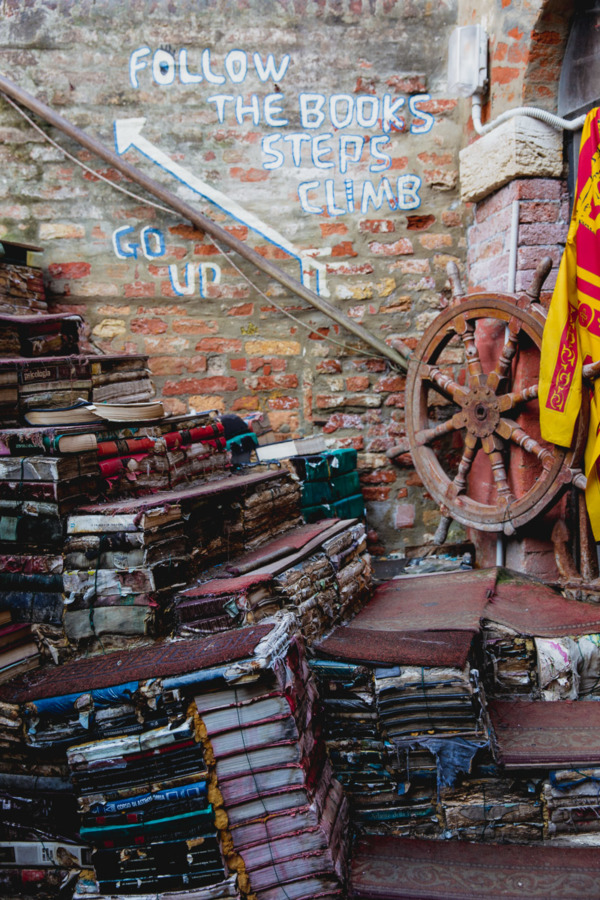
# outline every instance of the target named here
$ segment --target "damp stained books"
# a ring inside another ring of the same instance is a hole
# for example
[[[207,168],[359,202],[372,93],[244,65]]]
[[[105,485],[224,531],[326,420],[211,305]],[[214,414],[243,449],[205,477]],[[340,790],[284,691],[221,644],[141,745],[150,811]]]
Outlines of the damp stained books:
[[[44,409],[30,409],[24,416],[26,422],[30,425],[38,425],[43,426],[77,424],[89,424],[100,421],[118,421],[122,422],[149,421],[163,418],[165,414],[163,404],[159,401],[152,401],[129,403],[104,403],[92,404],[83,399],[78,399],[76,403],[69,406]]]

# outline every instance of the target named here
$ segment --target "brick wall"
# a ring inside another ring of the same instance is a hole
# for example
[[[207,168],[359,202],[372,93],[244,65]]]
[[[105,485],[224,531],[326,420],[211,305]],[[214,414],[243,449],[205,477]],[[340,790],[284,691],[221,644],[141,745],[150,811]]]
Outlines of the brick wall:
[[[567,234],[570,212],[565,182],[560,180],[540,178],[516,179],[475,206],[474,224],[468,231],[469,291],[507,291],[513,202],[519,202],[516,293],[524,292],[530,287],[537,264],[546,255],[553,260],[553,268],[544,285],[541,300],[546,306],[550,300]],[[505,562],[510,568],[549,580],[556,580],[557,575],[551,538],[552,529],[558,517],[564,516],[564,498],[548,512],[520,529],[515,536],[504,540]],[[530,488],[532,473],[527,454],[518,447],[511,447],[509,479],[520,497]],[[495,496],[489,467],[480,459],[473,465],[472,480],[477,496],[485,503]],[[480,565],[495,565],[497,535],[480,533],[470,535],[475,542]],[[524,384],[536,383],[538,375],[539,354],[533,353],[520,361],[515,383],[521,379]],[[478,334],[489,356],[497,356],[504,342],[504,326],[497,330]],[[537,404],[529,404],[520,423],[528,433],[539,439]]]
[[[476,205],[473,226],[468,229],[468,266],[470,290],[504,291],[508,289],[510,247],[512,236],[511,228],[514,202],[519,202],[517,267],[515,284],[517,292],[527,291],[538,263],[546,255],[553,260],[553,268],[544,286],[544,298],[548,300],[553,288],[568,229],[570,213],[566,184],[560,180],[540,178],[514,180]]]
[[[332,303],[386,341],[399,336],[412,345],[447,300],[446,263],[452,258],[464,267],[470,209],[460,202],[456,181],[466,108],[445,94],[446,42],[457,17],[455,0],[431,4],[356,0],[288,1],[279,3],[173,0],[128,3],[31,0],[30,4],[3,3],[0,33],[3,73],[112,147],[115,121],[146,119],[124,156],[297,278],[300,265],[277,238],[249,225],[249,212],[315,261]],[[114,191],[112,183],[143,193],[114,170],[45,126],[77,159],[108,179],[108,184],[66,159],[6,105],[0,102],[0,236],[43,244],[48,293],[54,309],[78,311],[88,319],[93,345],[106,352],[148,352],[160,396],[173,412],[209,407],[232,411],[265,410],[278,437],[323,431],[336,445],[357,447],[370,524],[390,550],[417,543],[434,530],[438,513],[410,467],[392,468],[384,451],[404,435],[404,376],[339,327],[230,252],[223,255],[208,237],[174,216]],[[239,204],[244,212],[237,216],[201,196],[200,182]],[[275,304],[300,320],[287,318]]]

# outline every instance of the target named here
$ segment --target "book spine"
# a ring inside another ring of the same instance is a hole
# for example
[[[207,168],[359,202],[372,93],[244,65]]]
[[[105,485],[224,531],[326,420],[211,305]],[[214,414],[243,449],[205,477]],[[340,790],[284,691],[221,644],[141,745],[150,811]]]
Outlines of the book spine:
[[[91,381],[88,359],[75,358],[62,361],[39,362],[35,361],[18,361],[19,384],[25,386],[31,384],[46,384],[50,382],[59,382],[64,381],[68,383],[75,381],[84,380]]]
[[[60,625],[62,621],[64,598],[62,593],[51,592],[27,591],[1,591],[0,596],[0,605],[11,610],[14,622],[30,622],[36,624],[45,624]]]

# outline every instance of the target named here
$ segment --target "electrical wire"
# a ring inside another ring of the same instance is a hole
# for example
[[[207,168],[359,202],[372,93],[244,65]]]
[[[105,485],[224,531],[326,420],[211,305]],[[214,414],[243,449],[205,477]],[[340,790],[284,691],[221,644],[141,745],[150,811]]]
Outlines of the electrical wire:
[[[519,107],[506,111],[493,120],[483,125],[481,121],[482,98],[480,92],[472,95],[472,115],[473,127],[478,135],[486,135],[505,121],[517,116],[528,116],[542,121],[556,130],[576,131],[582,127],[586,117],[584,115],[572,120],[567,120],[542,109],[534,107]]]
[[[14,108],[19,115],[23,118],[50,144],[67,158],[91,175],[138,202],[154,208],[170,215],[174,215],[174,210],[139,195],[116,183],[102,174],[89,167],[55,141],[14,101],[4,93],[4,100]],[[266,295],[236,264],[214,238],[210,240],[221,256],[225,258],[245,281],[265,300],[298,325],[312,333],[316,330],[295,316]],[[397,368],[391,361],[374,350],[367,351],[345,344],[330,337],[323,337],[326,341],[337,346],[350,353],[372,358],[385,359],[391,368]],[[303,311],[310,311],[308,307],[302,307]]]

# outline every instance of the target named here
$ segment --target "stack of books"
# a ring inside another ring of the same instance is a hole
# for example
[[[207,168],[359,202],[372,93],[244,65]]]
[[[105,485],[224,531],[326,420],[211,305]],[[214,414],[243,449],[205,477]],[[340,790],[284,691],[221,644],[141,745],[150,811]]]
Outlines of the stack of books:
[[[206,415],[186,417],[185,428],[179,427],[181,420],[172,423],[167,419],[150,434],[152,427],[140,427],[135,437],[127,438],[116,435],[115,439],[103,439],[98,435],[97,448],[100,471],[103,478],[103,493],[108,497],[123,498],[176,489],[213,477],[225,474],[230,465],[231,455],[226,449],[226,441],[222,424]]]
[[[230,555],[239,555],[260,546],[283,531],[302,523],[299,508],[300,493],[297,485],[284,470],[279,477],[267,483],[260,484],[252,491],[242,492],[234,498],[226,518],[224,529],[230,548]]]
[[[92,387],[91,399],[94,404],[105,402],[115,403],[119,402],[124,404],[146,402],[152,399],[156,393],[154,385],[149,376],[148,357],[143,355],[139,356],[108,355],[102,356],[90,357],[90,367]]]
[[[32,359],[21,358],[0,360],[0,377],[16,370],[19,420],[28,419],[32,411],[69,407],[81,400],[89,401],[91,394],[91,379],[88,358],[84,356],[49,356]]]
[[[69,747],[67,754],[72,779],[82,814],[80,832],[82,839],[95,847],[92,859],[100,892],[110,894],[124,894],[180,890],[220,883],[226,878],[215,819],[215,811],[209,799],[209,777],[202,746],[197,739],[194,718],[182,718],[166,726]]]
[[[57,626],[62,622],[63,593],[62,566],[56,559],[61,557],[68,513],[96,492],[98,468],[95,453],[83,453],[75,456],[30,455],[0,456],[0,558],[4,566],[0,581],[0,604],[12,610],[13,620]]]
[[[544,835],[544,807],[540,795],[539,778],[529,772],[507,774],[499,772],[497,767],[489,765],[486,772],[476,765],[470,778],[462,778],[456,786],[443,788],[440,793],[440,809],[445,836],[470,841],[492,841],[500,843],[534,843],[542,840]]]
[[[337,521],[328,532],[324,533],[322,543],[310,557],[278,575],[275,579],[276,586],[285,597],[286,605],[296,609],[301,632],[309,645],[320,638],[333,626],[346,620],[360,609],[370,595],[372,587],[372,563],[367,549],[366,532],[364,524],[353,519]]]
[[[282,610],[293,613],[297,617],[298,628],[308,643],[322,636],[333,625],[349,617],[367,594],[371,585],[371,562],[366,547],[365,525],[354,520],[326,520],[318,524],[300,526],[264,544],[258,549],[242,555],[224,567],[231,576],[226,578],[221,566],[210,578],[210,572],[203,572],[202,582],[175,595],[175,607],[179,634],[190,634],[224,630],[259,621]]]
[[[281,665],[256,671],[258,678],[251,683],[225,684],[218,690],[198,692],[195,699],[208,744],[214,756],[219,788],[227,815],[234,851],[242,858],[250,889],[260,900],[274,900],[281,895],[299,900],[320,895],[342,898],[348,840],[346,803],[326,756],[325,748],[315,728],[317,694],[301,645],[293,640],[282,654]],[[289,618],[281,621],[282,634],[291,627]]]
[[[494,695],[499,697],[512,695],[531,696],[537,689],[537,663],[534,639],[530,636],[520,634],[513,629],[489,620],[485,620],[482,629],[486,677]]]
[[[7,609],[0,609],[0,683],[10,680],[17,675],[31,670],[38,667],[40,663],[40,655],[38,645],[34,638],[30,623],[13,622],[11,610]],[[0,584],[6,586],[6,577],[10,578],[10,573],[0,572]]]
[[[78,355],[80,351],[80,335],[83,322],[79,316],[63,314],[28,315],[14,316],[0,313],[0,358],[15,357],[49,357]]]
[[[600,768],[592,766],[552,770],[544,781],[542,793],[547,836],[552,839],[559,838],[565,842],[588,843],[598,847],[600,840],[600,799],[598,788],[600,777]]]
[[[83,507],[80,512],[69,517],[67,524],[64,584],[66,599],[64,626],[67,637],[74,642],[98,639],[110,634],[123,637],[156,635],[161,625],[160,611],[164,608],[162,602],[177,585],[185,584],[188,557],[184,540],[182,510],[175,497],[154,501],[147,500],[143,507],[128,501],[118,504],[103,504]]]
[[[488,743],[488,728],[473,641],[493,578],[483,575],[474,588],[473,611],[457,616],[456,598],[465,592],[463,572],[444,576],[445,593],[440,592],[440,577],[432,576],[400,579],[377,588],[372,600],[348,624],[340,626],[316,645],[314,665],[324,699],[327,737],[332,761],[342,780],[349,786],[353,821],[362,831],[409,836],[440,836],[443,830],[438,791],[454,784],[459,771],[470,771],[473,759],[483,753]]]
[[[239,475],[212,481],[198,488],[185,488],[181,493],[186,515],[186,536],[189,542],[191,561],[190,585],[194,578],[219,563],[228,562],[248,551],[261,546],[274,537],[301,524],[299,488],[286,470],[271,470]]]
[[[32,896],[51,899],[60,895],[61,890],[72,889],[81,871],[91,865],[91,852],[77,836],[78,823],[76,803],[69,780],[62,776],[41,774],[35,762],[31,761],[27,774],[5,772],[0,773],[0,800],[3,812],[0,828],[0,883],[3,898],[23,898]]]
[[[34,253],[41,252],[41,248],[31,245],[8,241],[2,238],[2,246],[4,253],[0,262],[0,314],[6,314],[29,315],[36,316],[47,312],[47,307],[42,270],[37,266],[32,264]]]
[[[314,455],[290,457],[290,462],[302,484],[302,509],[305,521],[310,522],[325,518],[338,517],[342,518],[359,517],[364,515],[364,504],[357,470],[357,450],[350,448],[319,453]]]
[[[276,624],[263,624],[192,641],[177,641],[83,659],[5,686],[4,703],[21,703],[28,711],[24,728],[29,747],[39,753],[63,747],[79,806],[81,838],[92,845],[95,882],[86,879],[76,891],[75,897],[158,896],[184,890],[204,900],[238,897],[238,889],[261,900],[275,900],[283,894],[301,900],[319,896],[343,898],[348,829],[346,800],[332,773],[318,730],[316,689],[302,649],[294,636],[294,620],[289,616]]]
[[[330,757],[337,777],[344,786],[350,801],[352,821],[356,829],[369,833],[392,833],[407,836],[433,836],[442,833],[436,807],[437,768],[435,755],[426,747],[419,746],[418,738],[400,748],[387,736],[378,710],[375,674],[380,670],[374,665],[362,665],[319,657],[310,662],[316,676],[325,712],[324,732]]]
[[[242,511],[257,497],[267,496],[276,521],[282,521],[289,512],[286,487],[296,489],[287,472],[261,472],[200,482],[171,491],[145,494],[139,497],[84,505],[69,517],[66,529],[64,586],[66,598],[64,626],[67,637],[74,642],[86,641],[99,646],[122,646],[134,638],[149,638],[168,631],[171,624],[170,608],[173,595],[191,581],[191,569],[200,557],[204,566],[214,565],[228,558],[235,545],[232,534],[242,543],[246,538]],[[264,540],[272,533],[267,530]]]

